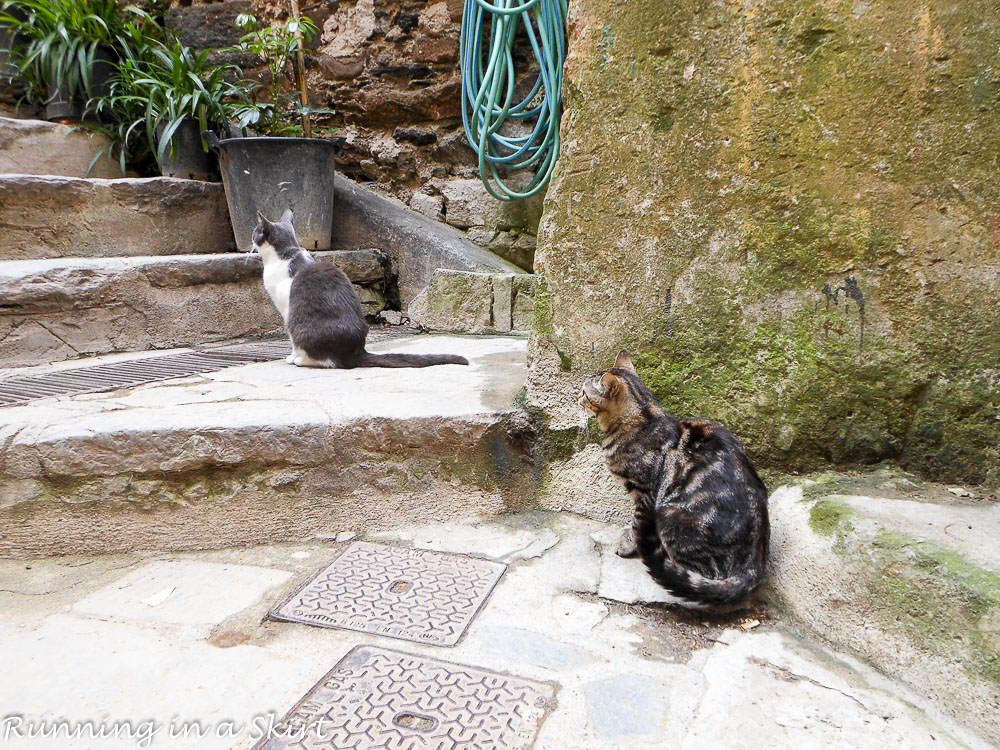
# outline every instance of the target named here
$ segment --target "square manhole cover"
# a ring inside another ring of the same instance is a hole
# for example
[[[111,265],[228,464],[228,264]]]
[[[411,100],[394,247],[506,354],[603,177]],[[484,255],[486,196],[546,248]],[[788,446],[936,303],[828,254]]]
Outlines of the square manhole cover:
[[[452,646],[458,642],[506,569],[504,564],[442,553],[361,542],[351,545],[270,612],[274,619],[325,627],[335,627],[441,646]]]
[[[518,750],[530,748],[545,716],[554,706],[555,686],[481,669],[375,647],[361,646],[353,649],[255,746],[255,750],[330,748],[355,750],[431,748],[435,750]]]

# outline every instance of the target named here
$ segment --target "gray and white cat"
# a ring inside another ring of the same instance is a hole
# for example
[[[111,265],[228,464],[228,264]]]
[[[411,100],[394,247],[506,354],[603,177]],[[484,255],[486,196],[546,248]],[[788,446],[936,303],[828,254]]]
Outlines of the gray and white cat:
[[[349,368],[362,367],[423,367],[441,364],[469,364],[464,357],[452,355],[376,354],[366,352],[365,343],[369,328],[364,318],[360,301],[349,278],[335,265],[317,263],[311,254],[298,244],[292,223],[292,210],[286,210],[278,222],[270,222],[258,211],[258,223],[253,233],[253,250],[261,255],[264,266],[263,279],[266,290],[285,322],[293,349],[286,361],[297,366]]]

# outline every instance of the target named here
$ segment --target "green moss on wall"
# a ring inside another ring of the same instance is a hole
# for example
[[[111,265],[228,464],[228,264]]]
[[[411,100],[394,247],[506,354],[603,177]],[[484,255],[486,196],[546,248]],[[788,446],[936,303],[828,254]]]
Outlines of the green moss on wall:
[[[1000,484],[999,329],[995,322],[1000,276],[1000,21],[989,0],[955,3],[933,0],[918,7],[904,0],[846,6],[807,0],[771,0],[755,3],[578,0],[571,9],[571,52],[566,78],[563,152],[545,203],[535,267],[548,282],[536,310],[536,333],[558,349],[562,369],[583,375],[607,366],[619,348],[631,348],[640,372],[669,409],[722,421],[739,434],[760,464],[791,470],[894,459],[923,474],[955,481]]]

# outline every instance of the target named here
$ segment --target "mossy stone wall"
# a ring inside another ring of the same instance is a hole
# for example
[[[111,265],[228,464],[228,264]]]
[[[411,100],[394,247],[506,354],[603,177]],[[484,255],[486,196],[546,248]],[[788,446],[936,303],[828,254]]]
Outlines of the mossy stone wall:
[[[719,420],[739,434],[760,464],[793,469],[894,459],[919,472],[957,482],[1000,484],[1000,20],[994,0],[760,0],[575,0],[571,4],[561,159],[546,199],[535,269],[546,283],[533,343],[528,396],[549,413],[553,428],[575,423],[575,396],[582,375],[610,366],[619,347],[630,348],[640,373],[671,411]]]

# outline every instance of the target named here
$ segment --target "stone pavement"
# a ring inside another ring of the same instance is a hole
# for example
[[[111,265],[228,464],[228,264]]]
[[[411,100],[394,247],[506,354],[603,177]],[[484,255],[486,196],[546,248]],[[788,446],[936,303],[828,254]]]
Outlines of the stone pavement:
[[[131,554],[0,560],[0,707],[0,748],[247,748],[354,645],[372,644],[558,684],[557,706],[546,719],[534,745],[537,750],[626,750],[630,748],[935,748],[986,747],[889,680],[847,656],[833,652],[799,622],[781,619],[760,602],[725,614],[683,609],[674,604],[635,604],[651,598],[670,599],[652,585],[639,562],[616,559],[611,549],[619,528],[566,513],[533,512],[486,521],[416,526],[356,537],[503,561],[511,565],[458,647],[441,648],[341,631],[265,620],[267,611],[355,536],[349,531],[332,540],[172,554]],[[138,736],[105,740],[17,739],[17,717],[131,723]],[[194,721],[209,732],[206,736],[169,737],[170,728],[194,730]]]

